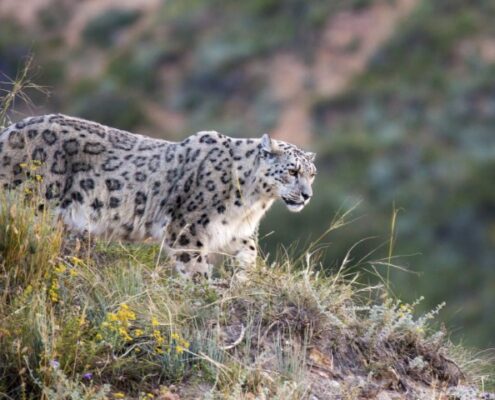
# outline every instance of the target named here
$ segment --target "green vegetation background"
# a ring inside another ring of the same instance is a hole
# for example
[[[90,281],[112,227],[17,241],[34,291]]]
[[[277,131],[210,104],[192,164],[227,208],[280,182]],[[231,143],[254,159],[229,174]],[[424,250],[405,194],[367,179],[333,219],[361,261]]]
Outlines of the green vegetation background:
[[[391,269],[392,289],[408,302],[424,295],[427,300],[420,305],[429,310],[445,300],[448,304],[442,315],[457,339],[482,347],[495,346],[495,187],[492,183],[495,164],[495,64],[474,50],[460,51],[466,43],[480,39],[495,40],[495,2],[488,0],[422,0],[368,61],[365,68],[339,96],[311,96],[311,146],[318,154],[319,175],[315,184],[315,199],[300,215],[290,215],[281,207],[276,207],[262,225],[263,234],[271,233],[261,243],[273,255],[280,244],[300,240],[302,244],[324,232],[335,212],[361,202],[353,214],[358,220],[329,237],[328,260],[342,259],[350,247],[364,238],[352,251],[352,264],[374,251],[366,260],[382,259],[388,255],[391,220],[395,209],[399,212],[394,234],[394,254],[403,256],[393,261],[408,268],[411,273]],[[284,106],[277,99],[268,80],[271,56],[288,53],[311,65],[326,26],[331,17],[345,9],[357,15],[374,6],[379,0],[355,0],[349,1],[255,0],[246,2],[183,0],[167,0],[151,17],[144,11],[112,8],[89,20],[77,41],[69,45],[66,40],[67,24],[75,10],[72,2],[53,0],[37,14],[36,23],[28,26],[0,14],[0,72],[13,77],[28,53],[33,53],[37,64],[36,83],[49,86],[53,96],[34,98],[35,112],[62,112],[93,119],[116,127],[176,139],[204,129],[215,129],[233,136],[257,136],[274,128]],[[164,110],[182,122],[179,130],[162,130],[152,110]],[[364,279],[377,280],[373,268],[385,276],[387,268],[371,262],[358,265],[371,271]],[[356,42],[347,51],[358,51],[360,43]]]

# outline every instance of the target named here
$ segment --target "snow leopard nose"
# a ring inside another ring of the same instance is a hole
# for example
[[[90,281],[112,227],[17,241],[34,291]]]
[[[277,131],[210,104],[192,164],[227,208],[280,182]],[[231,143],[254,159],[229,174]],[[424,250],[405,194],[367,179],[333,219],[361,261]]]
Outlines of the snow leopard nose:
[[[308,200],[311,196],[312,195],[305,192],[302,192],[301,194],[304,200]]]

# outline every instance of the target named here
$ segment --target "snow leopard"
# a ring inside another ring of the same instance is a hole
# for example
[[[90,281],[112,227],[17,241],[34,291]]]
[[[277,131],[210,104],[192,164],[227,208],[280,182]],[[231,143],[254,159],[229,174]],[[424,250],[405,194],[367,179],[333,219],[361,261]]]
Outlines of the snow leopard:
[[[257,231],[261,219],[276,200],[281,200],[291,212],[299,212],[308,204],[313,194],[312,185],[316,175],[315,154],[264,134],[259,138],[236,139],[214,131],[200,131],[178,142],[152,138],[105,126],[95,122],[59,114],[27,117],[0,132],[0,188],[12,190],[36,174],[42,200],[50,204],[57,214],[70,229],[115,240],[136,241],[154,240],[165,246],[179,274],[189,279],[199,276],[209,278],[211,270],[209,256],[216,253],[231,255],[242,269],[253,265],[257,258]]]

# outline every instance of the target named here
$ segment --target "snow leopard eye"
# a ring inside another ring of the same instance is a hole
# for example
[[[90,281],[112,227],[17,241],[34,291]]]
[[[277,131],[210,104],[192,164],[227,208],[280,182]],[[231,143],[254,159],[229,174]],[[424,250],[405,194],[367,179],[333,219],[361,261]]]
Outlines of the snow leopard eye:
[[[288,171],[289,175],[293,176],[297,176],[298,174],[298,170],[292,169],[291,169]]]

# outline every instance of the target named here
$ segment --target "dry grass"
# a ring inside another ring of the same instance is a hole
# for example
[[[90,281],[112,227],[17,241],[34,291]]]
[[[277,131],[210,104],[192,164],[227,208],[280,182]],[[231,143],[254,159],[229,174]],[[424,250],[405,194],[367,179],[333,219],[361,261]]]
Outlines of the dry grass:
[[[0,84],[5,88],[0,88],[0,129],[8,125],[9,121],[9,111],[12,111],[16,107],[16,102],[21,102],[30,109],[34,106],[29,96],[29,92],[34,91],[39,92],[45,95],[48,95],[48,89],[33,82],[30,78],[32,74],[33,62],[33,57],[29,56],[24,62],[24,66],[13,80],[0,72]]]
[[[23,190],[13,193],[3,193],[0,205],[0,264],[1,268],[0,341],[0,398],[69,398],[74,399],[163,397],[173,384],[181,398],[272,399],[300,399],[315,395],[321,398],[357,398],[387,389],[404,392],[432,386],[444,388],[472,378],[457,365],[468,366],[470,360],[449,344],[443,333],[433,331],[429,324],[437,311],[415,318],[414,306],[389,299],[383,289],[360,287],[353,278],[339,273],[330,276],[317,271],[315,263],[308,257],[295,262],[286,257],[269,266],[262,259],[249,274],[249,281],[242,283],[223,269],[214,284],[195,285],[178,280],[169,270],[166,260],[159,259],[159,246],[125,245],[63,238],[68,236],[48,211],[37,211],[34,198],[26,199]]]

